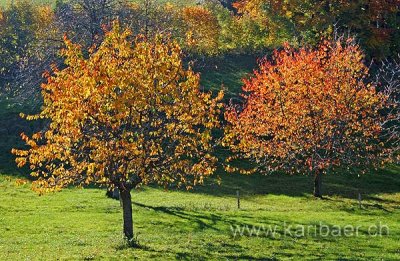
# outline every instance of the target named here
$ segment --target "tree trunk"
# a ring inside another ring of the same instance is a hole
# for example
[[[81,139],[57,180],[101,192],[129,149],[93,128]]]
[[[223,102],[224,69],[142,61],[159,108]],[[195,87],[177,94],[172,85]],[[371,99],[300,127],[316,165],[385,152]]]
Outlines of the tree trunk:
[[[125,237],[129,240],[133,239],[134,235],[133,230],[132,207],[131,195],[129,189],[120,189],[120,196],[122,204],[123,212],[123,220],[124,224],[123,226],[123,230]]]
[[[106,195],[109,199],[110,198],[118,200],[120,199],[119,194],[119,190],[116,186],[113,190],[107,190]]]
[[[317,197],[322,198],[322,188],[321,190],[322,184],[322,171],[318,170],[315,174],[314,181],[314,196]]]
[[[112,195],[113,198],[119,200],[119,196],[120,198],[119,193],[119,189],[118,188],[114,188]]]

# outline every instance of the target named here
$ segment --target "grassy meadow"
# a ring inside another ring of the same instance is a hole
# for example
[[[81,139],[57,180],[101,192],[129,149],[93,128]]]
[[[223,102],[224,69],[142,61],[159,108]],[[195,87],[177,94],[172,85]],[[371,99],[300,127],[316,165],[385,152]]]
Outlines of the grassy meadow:
[[[134,224],[140,248],[132,249],[125,244],[122,238],[122,217],[119,202],[105,197],[105,191],[99,188],[77,189],[67,189],[59,193],[38,196],[31,191],[29,183],[21,185],[14,177],[0,175],[0,260],[97,260],[108,259],[131,260],[135,258],[145,260],[289,260],[294,258],[306,260],[400,260],[400,168],[392,166],[385,171],[355,178],[345,174],[325,177],[324,190],[328,195],[324,200],[314,199],[311,195],[312,182],[309,176],[245,176],[221,174],[222,182],[221,187],[212,179],[204,186],[191,191],[168,191],[152,187],[144,187],[132,193]],[[298,225],[331,227],[351,225],[360,227],[358,236],[329,236],[311,234],[300,238],[294,234],[283,234],[285,227]],[[279,236],[267,235],[263,229],[258,235],[233,233],[238,226],[246,226],[251,229],[263,226],[267,229],[276,225]],[[368,228],[376,224],[388,225],[389,231],[377,236],[368,234]],[[236,189],[241,193],[241,208],[237,209]],[[359,190],[362,194],[363,200],[360,208],[357,198]]]

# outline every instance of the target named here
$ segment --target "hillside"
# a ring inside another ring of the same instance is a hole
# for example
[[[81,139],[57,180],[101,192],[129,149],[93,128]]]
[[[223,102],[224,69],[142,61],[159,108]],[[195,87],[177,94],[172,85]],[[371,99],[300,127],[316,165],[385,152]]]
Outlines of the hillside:
[[[398,260],[400,256],[400,223],[400,181],[399,168],[390,168],[386,171],[357,178],[341,175],[326,178],[325,189],[329,196],[324,200],[316,200],[310,195],[311,181],[308,177],[282,176],[252,177],[222,174],[222,185],[210,184],[192,191],[165,191],[161,189],[146,187],[132,193],[134,223],[141,249],[130,249],[124,242],[120,231],[121,217],[119,202],[105,197],[104,191],[96,188],[82,189],[67,189],[60,193],[39,197],[29,190],[29,184],[18,186],[14,177],[0,176],[0,222],[0,260],[34,260],[53,259],[70,260],[89,260],[112,259],[131,260],[135,258],[158,260],[172,259],[191,260],[287,260],[295,257],[304,260],[339,260]],[[324,236],[327,225],[331,230],[335,224],[343,229],[347,225],[359,227],[359,235],[346,237]],[[294,234],[297,225],[324,229],[321,234],[298,237]],[[389,226],[389,233],[374,237],[368,235],[368,227],[381,224]],[[237,226],[244,230],[243,236],[234,237],[231,229]],[[236,189],[242,194],[241,209],[237,210]],[[357,190],[362,192],[364,199],[360,210],[357,199]],[[266,235],[265,231],[277,225],[276,236]],[[292,226],[291,233],[283,234],[286,227]],[[259,236],[255,235],[260,228]]]
[[[124,242],[120,231],[121,217],[119,202],[105,197],[105,190],[97,188],[81,189],[67,189],[62,192],[40,197],[30,190],[30,184],[18,185],[15,175],[25,178],[29,171],[25,169],[16,169],[10,150],[16,144],[20,144],[17,133],[35,128],[19,119],[18,111],[29,112],[33,108],[27,105],[7,107],[8,102],[3,101],[2,122],[8,122],[8,126],[14,128],[2,139],[0,167],[0,188],[3,192],[0,197],[1,224],[0,229],[0,260],[28,259],[32,260],[51,259],[126,259],[137,258],[161,260],[166,258],[187,260],[222,259],[282,260],[300,256],[311,259],[332,259],[342,257],[348,260],[381,258],[389,260],[400,259],[399,243],[400,237],[400,167],[390,167],[386,170],[359,177],[349,175],[345,173],[324,178],[324,190],[328,196],[325,200],[316,200],[311,196],[312,186],[311,177],[282,175],[262,176],[244,176],[235,174],[217,173],[222,179],[221,185],[216,185],[216,179],[209,180],[205,186],[197,188],[193,191],[167,191],[153,187],[143,187],[138,191],[133,192],[133,209],[134,223],[142,249],[130,249]],[[241,78],[251,71],[255,63],[255,57],[230,57],[212,66],[202,68],[202,85],[215,91],[225,85],[228,98],[235,97],[241,87]],[[312,236],[300,237],[289,235],[279,238],[265,234],[267,229],[277,225],[277,234],[284,233],[285,226],[306,225],[315,228],[326,225],[332,229],[335,224],[342,228],[346,225],[361,226],[359,237]],[[380,222],[390,227],[389,234],[376,237],[368,236],[368,227]],[[238,225],[245,235],[234,237],[232,229],[236,230]],[[237,189],[241,196],[241,208],[237,210]],[[359,209],[358,192],[362,195],[362,205]],[[248,236],[259,231],[259,236]]]

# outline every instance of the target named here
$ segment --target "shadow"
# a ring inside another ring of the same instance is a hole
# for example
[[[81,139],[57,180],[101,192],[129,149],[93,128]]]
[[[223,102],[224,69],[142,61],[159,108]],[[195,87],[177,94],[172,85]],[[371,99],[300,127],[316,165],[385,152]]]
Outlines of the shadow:
[[[195,187],[192,192],[226,197],[227,196],[236,197],[236,190],[244,197],[259,195],[283,195],[297,197],[312,196],[313,186],[313,177],[305,175],[290,175],[279,173],[264,175],[258,174],[248,175],[220,172],[219,177],[222,183],[218,186],[217,177],[208,178],[204,185]],[[329,200],[329,197],[338,196],[353,199],[358,199],[359,192],[364,199],[380,201],[384,203],[396,203],[388,200],[376,197],[376,194],[385,193],[391,194],[400,192],[400,166],[391,165],[385,169],[358,176],[342,172],[323,176],[322,187],[324,200]]]
[[[189,221],[190,224],[196,224],[196,230],[198,231],[206,229],[210,229],[212,230],[222,232],[216,226],[219,222],[223,223],[227,225],[235,226],[238,222],[235,218],[230,218],[222,213],[223,214],[219,214],[211,213],[203,214],[198,211],[185,210],[185,208],[177,207],[152,206],[136,202],[132,202],[132,204],[139,207],[148,209],[170,215]],[[241,225],[247,225],[252,226],[252,224],[247,224],[240,221]],[[206,219],[209,222],[205,222]]]
[[[26,178],[30,178],[30,172],[29,167],[19,168],[15,162],[15,156],[10,152],[14,148],[24,148],[25,144],[19,135],[22,133],[29,135],[42,129],[45,125],[45,121],[41,120],[32,121],[28,121],[20,117],[20,112],[27,114],[34,114],[38,112],[38,106],[31,104],[17,104],[14,100],[0,100],[0,173],[10,175],[22,177]]]
[[[175,207],[153,206],[137,202],[133,202],[132,205],[175,217],[184,221],[192,226],[193,232],[201,232],[205,230],[211,230],[217,233],[231,234],[231,227],[235,227],[239,224],[243,226],[247,226],[252,227],[254,224],[243,222],[244,212],[240,215],[230,216],[224,215],[224,213],[219,214],[211,213],[207,211],[194,211],[179,207]],[[245,252],[248,252],[248,249],[244,249],[240,244],[236,244],[233,235],[231,235],[232,243],[229,243],[221,241],[217,241],[205,244],[202,246],[207,250],[199,253],[194,252],[187,249],[178,249],[178,251],[169,251],[168,253],[175,255],[175,258],[181,260],[206,260],[210,258],[212,253],[226,251],[226,255],[221,254],[225,259],[232,260],[230,259],[269,260],[271,259],[258,259],[255,257],[246,255]],[[153,251],[160,252],[145,246],[142,250],[153,252]],[[237,253],[237,256],[232,256],[232,252]],[[277,223],[280,221],[275,221]]]
[[[229,255],[231,256],[227,256],[225,257],[229,260],[253,260],[266,261],[270,261],[277,260],[279,259],[273,258],[256,258],[252,256],[246,255],[239,255],[235,256]]]
[[[230,55],[226,55],[219,57],[214,57],[209,59],[201,66],[195,66],[194,70],[201,73],[201,84],[205,90],[210,90],[214,93],[218,92],[221,88],[222,85],[225,93],[224,97],[224,101],[227,102],[232,98],[237,99],[243,85],[242,79],[245,78],[257,68],[257,60],[259,56],[256,54],[251,55],[247,54],[236,55],[232,54]]]
[[[264,223],[259,220],[252,224],[242,221],[247,220],[252,216],[245,212],[241,212],[236,216],[226,217],[216,214],[207,215],[196,212],[187,211],[183,208],[174,208],[160,207],[134,202],[133,205],[143,208],[149,209],[169,215],[185,220],[187,224],[197,224],[197,229],[210,229],[222,233],[234,233],[229,229],[229,225],[233,225],[246,226],[250,227],[264,225],[277,226],[277,238],[263,230],[257,235],[252,234],[248,231],[236,237],[231,235],[231,242],[223,241],[211,241],[201,246],[206,249],[200,253],[186,249],[169,250],[168,253],[174,255],[176,259],[183,260],[206,260],[210,258],[212,253],[218,252],[221,258],[229,260],[277,260],[273,256],[267,257],[261,257],[257,256],[258,251],[254,251],[255,257],[248,251],[255,246],[247,246],[239,243],[235,240],[241,241],[242,239],[261,238],[268,240],[278,240],[282,242],[296,242],[300,238],[305,238],[310,241],[326,244],[337,242],[341,240],[345,235],[345,226],[340,226],[327,222],[311,221],[303,223],[299,223],[293,219],[286,221],[268,218]],[[290,258],[306,258],[313,254],[314,250],[311,248],[294,254],[284,251],[279,254]],[[369,231],[365,226],[359,229],[360,236],[369,236]],[[145,251],[150,251],[161,252],[147,247],[146,246]],[[297,225],[307,228],[306,230],[298,230]],[[306,234],[298,235],[299,231]],[[334,237],[333,233],[340,234]],[[329,237],[326,233],[331,233]],[[222,228],[214,227],[217,226]]]
[[[139,243],[140,244],[131,245],[127,242],[125,241],[115,247],[116,250],[119,251],[120,251],[128,249],[138,249],[146,251],[155,252],[161,252],[149,247],[149,246],[144,245]]]
[[[274,258],[264,257],[260,257],[249,255],[249,250],[252,246],[247,247],[237,243],[236,240],[241,240],[241,238],[253,238],[255,235],[245,233],[239,236],[234,236],[232,228],[243,227],[245,226],[250,228],[259,225],[259,220],[255,224],[243,221],[254,217],[245,212],[241,212],[237,215],[228,216],[224,214],[217,214],[206,212],[185,210],[185,208],[173,207],[153,206],[136,202],[131,203],[138,207],[152,210],[164,214],[170,215],[183,220],[188,224],[195,226],[193,232],[204,232],[204,230],[210,229],[216,232],[230,235],[231,242],[223,241],[212,241],[201,246],[206,249],[200,253],[186,249],[179,249],[176,251],[168,251],[169,254],[175,255],[175,258],[181,260],[207,260],[211,257],[211,253],[219,252],[221,258],[229,260],[277,260]],[[273,220],[269,219],[265,225],[278,226],[279,233],[283,233],[284,228],[281,220]],[[280,240],[280,238],[274,238],[269,234],[265,234],[266,230],[261,230],[260,234],[256,236],[270,240]],[[148,247],[144,247],[143,250],[153,252],[161,252]],[[327,226],[331,227],[333,226],[327,223]],[[294,235],[289,237],[295,239]]]
[[[397,204],[398,202],[394,200],[387,199],[383,199],[376,196],[367,195],[364,199],[373,201],[378,202],[385,204]]]
[[[249,256],[244,253],[245,249],[241,246],[238,244],[233,244],[223,243],[222,245],[215,243],[217,244],[206,244],[205,247],[207,251],[205,252],[210,253],[222,252],[220,251],[222,250],[226,250],[231,251],[237,253],[237,256],[233,257],[230,255],[224,255],[224,259],[231,260],[243,259],[252,260],[259,260],[251,256]],[[208,260],[210,259],[210,255],[204,254],[205,255],[198,254],[188,251],[183,251],[175,254],[175,259],[180,260]]]

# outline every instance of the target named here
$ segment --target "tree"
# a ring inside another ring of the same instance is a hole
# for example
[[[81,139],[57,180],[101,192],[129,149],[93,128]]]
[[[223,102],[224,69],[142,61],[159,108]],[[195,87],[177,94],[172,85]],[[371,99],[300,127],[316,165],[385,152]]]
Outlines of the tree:
[[[183,31],[182,24],[182,20],[179,16],[180,8],[177,6],[168,2],[166,3],[160,3],[159,1],[149,0],[144,0],[132,3],[131,2],[128,13],[129,14],[126,20],[126,23],[134,32],[141,33],[150,38],[157,34],[170,34],[175,40],[180,40]]]
[[[260,63],[260,69],[254,72],[254,77],[244,81],[243,92],[244,104],[242,108],[237,105],[229,105],[225,115],[228,124],[225,131],[224,144],[230,147],[234,154],[228,161],[227,170],[237,170],[232,165],[237,158],[248,159],[257,165],[253,171],[284,171],[288,173],[311,173],[315,176],[314,196],[322,197],[321,180],[323,174],[334,171],[341,167],[350,170],[361,170],[380,163],[382,120],[378,112],[384,105],[386,98],[375,90],[375,86],[365,82],[369,70],[363,63],[363,55],[358,45],[350,38],[344,43],[337,41],[324,41],[317,49],[302,48],[297,51],[287,46],[282,51],[275,51],[272,60],[263,59]]]
[[[217,18],[213,14],[212,12],[204,7],[200,6],[190,6],[182,9],[182,17],[186,28],[186,32],[187,44],[189,51],[200,55],[205,54],[213,55],[218,53],[218,40],[220,29]]]
[[[396,160],[397,156],[397,163],[400,159],[400,154],[399,156],[400,146],[400,62],[394,58],[390,60],[386,60],[381,62],[377,73],[375,82],[378,87],[378,89],[388,97],[388,102],[384,112],[386,119],[383,125],[384,134],[389,144],[389,151]],[[397,57],[400,58],[400,55]]]
[[[36,8],[30,1],[24,0],[18,0],[18,1],[11,3],[9,7],[2,12],[0,22],[0,84],[6,86],[19,77],[21,67],[26,66],[28,58],[30,57],[31,46],[31,42],[34,42],[35,38],[35,25],[37,21],[36,18]]]
[[[382,59],[386,56],[391,54],[391,49],[397,52],[400,45],[397,39],[399,34],[399,22],[398,15],[400,11],[400,0],[356,0],[352,1],[342,0],[293,0],[289,1],[281,0],[237,0],[234,5],[240,15],[249,15],[254,20],[267,29],[269,36],[272,42],[277,42],[288,41],[294,44],[303,43],[317,44],[320,38],[328,36],[332,33],[334,27],[339,28],[343,31],[349,31],[358,36],[364,49],[370,57]]]
[[[400,0],[358,0],[356,1],[348,1],[338,14],[338,18],[342,27],[358,35],[362,46],[370,57],[378,59],[382,59],[388,56],[394,55],[399,52],[400,44],[398,37],[400,33],[399,21],[400,7]]]
[[[14,69],[18,67],[18,63],[22,60],[28,50],[26,45],[34,39],[34,32],[32,28],[35,18],[35,13],[34,8],[30,2],[26,1],[17,1],[16,3],[12,3],[7,9],[3,11],[1,16],[0,39],[0,56],[1,62],[0,73],[4,75],[11,74]]]
[[[79,46],[66,39],[66,48],[63,52],[66,58],[66,68],[62,70],[55,69],[53,75],[47,74],[47,83],[42,85],[42,93],[44,100],[43,108],[39,114],[24,117],[29,120],[44,118],[49,122],[48,128],[29,137],[25,134],[21,134],[29,149],[13,149],[18,166],[29,165],[32,171],[31,175],[37,178],[33,183],[33,189],[41,193],[60,190],[70,185],[84,186],[93,183],[119,189],[123,207],[124,227],[124,235],[130,240],[134,237],[132,223],[131,190],[143,184],[154,183],[167,186],[173,184],[189,188],[203,182],[204,178],[214,172],[217,159],[212,154],[215,142],[212,133],[213,129],[219,125],[218,117],[223,93],[219,93],[218,98],[212,98],[211,94],[199,91],[199,76],[190,69],[184,69],[181,59],[181,48],[175,43],[158,36],[152,41],[139,37],[132,43],[130,31],[122,30],[117,23],[112,30],[107,33],[101,45],[85,59]]]
[[[47,5],[38,5],[29,0],[19,0],[11,2],[9,6],[5,8],[0,16],[0,84],[2,92],[6,92],[9,98],[16,98],[13,102],[20,102],[27,98],[32,99],[38,92],[38,87],[42,81],[42,74],[44,70],[50,69],[50,64],[58,59],[57,53],[62,43],[62,35],[54,26],[54,13],[52,7]]]
[[[275,1],[269,0],[265,1],[261,0],[238,0],[233,5],[237,12],[238,27],[242,30],[244,29],[245,35],[250,46],[247,46],[247,50],[252,44],[255,50],[260,50],[266,47],[275,47],[279,46],[285,42],[293,42],[294,37],[289,28],[289,24],[285,16],[280,13],[279,9],[282,1]]]
[[[56,15],[56,26],[63,32],[68,32],[70,38],[74,39],[74,41],[80,43],[84,48],[89,48],[95,44],[101,43],[104,35],[103,27],[108,26],[109,29],[113,20],[120,18],[122,21],[125,16],[123,11],[127,8],[127,1],[121,0],[75,0],[67,1],[57,0],[55,11]]]
[[[235,0],[215,0],[217,1],[213,1],[218,3],[225,8],[230,11],[234,12],[237,10],[233,7],[234,1]],[[211,0],[210,2],[212,2]]]

